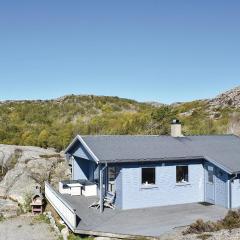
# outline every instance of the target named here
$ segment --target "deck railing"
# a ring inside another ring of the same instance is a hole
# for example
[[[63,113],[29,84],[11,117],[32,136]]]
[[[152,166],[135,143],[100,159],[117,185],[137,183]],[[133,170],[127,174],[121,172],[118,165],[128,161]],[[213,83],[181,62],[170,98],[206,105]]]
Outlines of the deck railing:
[[[77,221],[77,219],[76,210],[74,209],[62,198],[60,193],[53,189],[53,188],[49,183],[45,182],[45,196],[47,199],[55,209],[64,221],[69,227],[73,232],[76,227]]]

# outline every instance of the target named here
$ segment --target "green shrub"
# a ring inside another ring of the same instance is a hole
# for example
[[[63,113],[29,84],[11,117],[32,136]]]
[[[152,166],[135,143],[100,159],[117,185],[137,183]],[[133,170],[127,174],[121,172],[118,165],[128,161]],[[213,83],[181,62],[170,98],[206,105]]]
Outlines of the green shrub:
[[[179,118],[183,123],[183,131],[185,135],[198,134],[206,134],[227,133],[229,121],[231,118],[231,114],[239,111],[238,109],[226,108],[221,108],[212,110],[206,101],[195,101],[176,105],[160,106],[154,106],[150,104],[136,102],[136,101],[114,97],[86,96],[67,96],[55,101],[31,101],[4,103],[0,105],[0,143],[7,144],[40,146],[45,148],[52,147],[60,151],[65,148],[76,134],[84,135],[91,134],[169,134],[170,130],[170,121],[174,118]],[[16,163],[16,159],[12,158],[12,167]]]
[[[5,219],[3,215],[1,213],[0,215],[0,222],[4,221]]]
[[[30,212],[31,210],[31,205],[30,205],[32,201],[32,193],[28,192],[26,194],[25,192],[24,198],[24,202],[22,206],[21,207],[23,212]]]
[[[93,238],[91,237],[82,237],[78,235],[76,235],[72,233],[70,233],[68,237],[68,240],[93,240]]]
[[[66,226],[60,223],[59,224],[56,220],[56,224],[60,232],[62,231],[62,228],[63,230]]]
[[[42,214],[40,214],[34,217],[34,222],[42,222],[48,224],[50,224],[50,220],[49,219],[46,215]]]

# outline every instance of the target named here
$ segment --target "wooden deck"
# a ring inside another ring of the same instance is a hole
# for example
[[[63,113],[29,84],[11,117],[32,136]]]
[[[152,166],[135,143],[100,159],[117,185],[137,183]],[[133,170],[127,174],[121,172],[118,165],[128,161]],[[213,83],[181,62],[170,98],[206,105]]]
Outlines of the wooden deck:
[[[103,213],[98,210],[87,207],[98,198],[92,197],[62,195],[63,199],[71,205],[75,210],[78,217],[77,226],[74,233],[85,234],[122,238],[133,238],[137,236],[141,236],[156,237],[173,230],[175,228],[188,225],[200,218],[207,220],[216,220],[222,218],[228,210],[213,205],[209,206],[205,206],[197,203],[170,206],[128,210],[117,210],[105,209]]]

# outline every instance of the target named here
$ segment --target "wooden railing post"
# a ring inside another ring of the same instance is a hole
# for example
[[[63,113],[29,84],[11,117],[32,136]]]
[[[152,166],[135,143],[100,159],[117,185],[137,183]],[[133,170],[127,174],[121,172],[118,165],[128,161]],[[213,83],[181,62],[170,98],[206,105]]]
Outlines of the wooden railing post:
[[[104,167],[103,166],[102,170],[100,166],[100,212],[102,213],[104,209],[104,198],[106,194],[106,186],[107,182],[105,178],[105,189],[103,193],[103,176],[104,172],[107,168],[107,162]]]
[[[103,203],[104,205],[103,200],[103,169],[100,169],[100,211],[102,214],[103,210]]]

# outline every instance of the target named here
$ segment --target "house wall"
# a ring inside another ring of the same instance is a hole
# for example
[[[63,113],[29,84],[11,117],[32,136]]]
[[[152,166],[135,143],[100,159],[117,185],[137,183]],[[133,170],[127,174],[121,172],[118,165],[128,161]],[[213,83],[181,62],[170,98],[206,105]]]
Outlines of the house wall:
[[[89,162],[83,159],[75,157],[72,164],[72,179],[74,180],[83,179],[87,180],[88,179],[89,171]]]
[[[74,158],[72,162],[72,180],[83,179],[92,181],[98,177],[98,172],[97,165],[94,160],[88,152],[80,142],[77,142],[69,154]]]
[[[231,189],[232,193],[231,194],[232,204],[232,208],[236,208],[240,207],[240,176],[238,176],[238,178],[234,180],[231,184]]]
[[[98,175],[98,171],[96,163],[82,158],[74,157],[74,159],[72,163],[72,179],[74,180],[83,179],[91,181],[94,181]]]
[[[72,156],[82,158],[88,160],[94,161],[94,160],[85,148],[80,142],[77,142],[73,147],[71,150],[68,154],[70,154]]]
[[[201,162],[197,163],[189,162],[187,163],[169,163],[165,165],[160,163],[158,164],[127,164],[122,166],[121,171],[121,178],[122,190],[121,194],[122,202],[121,204],[123,209],[141,208],[148,207],[169,205],[178,204],[197,202],[203,201],[204,197],[204,171],[203,166]],[[150,167],[152,166],[156,167],[156,185],[153,187],[143,187],[141,184],[141,167],[146,167]],[[176,184],[176,165],[189,165],[189,184]]]
[[[228,208],[229,206],[229,202],[228,183],[229,175],[224,171],[211,163],[207,162],[206,160],[204,164],[205,178],[205,196],[204,201],[209,202],[208,200],[210,197],[208,196],[212,196],[212,200],[214,200],[210,203]],[[209,166],[213,167],[214,171],[212,172],[214,173],[213,178],[213,184],[208,183],[208,174],[207,167]]]
[[[226,207],[227,209],[228,205],[228,174],[222,170],[216,167],[215,168],[215,204],[221,206]]]
[[[188,161],[169,162],[164,164],[164,162],[152,163],[126,163],[124,164],[118,163],[118,172],[115,183],[116,185],[116,199],[115,203],[118,208],[126,209],[159,206],[205,201],[206,191],[206,170],[203,165],[208,162],[203,160],[195,161],[188,160]],[[71,150],[70,155],[74,157],[72,165],[72,179],[86,179],[91,181],[95,180],[99,180],[99,168],[92,157],[79,141]],[[230,206],[229,199],[229,175],[217,167],[213,165],[215,170],[214,173],[214,204],[226,207]],[[141,185],[141,167],[150,167],[156,167],[156,186],[145,187]],[[176,184],[176,165],[189,165],[189,184]],[[232,197],[232,207],[240,207],[240,184],[238,179],[233,182],[231,191]],[[107,175],[104,175],[104,191],[106,191],[105,184],[107,187]]]
[[[123,200],[122,189],[123,185],[122,187],[122,172],[120,167],[117,167],[117,174],[115,182],[116,194],[115,204],[117,208],[122,209]]]

